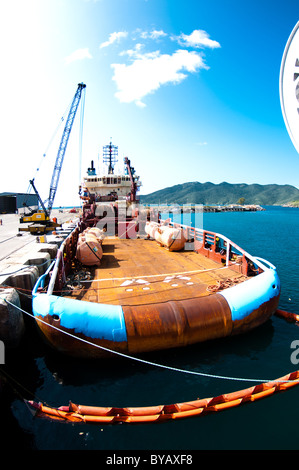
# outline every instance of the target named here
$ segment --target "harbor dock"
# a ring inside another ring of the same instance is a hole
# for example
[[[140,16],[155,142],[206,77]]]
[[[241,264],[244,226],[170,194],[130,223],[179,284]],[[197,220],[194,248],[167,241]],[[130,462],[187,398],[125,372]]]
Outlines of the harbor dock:
[[[29,232],[20,232],[19,214],[0,214],[0,328],[0,340],[4,343],[5,347],[17,347],[25,332],[25,324],[22,310],[29,312],[31,311],[31,292],[39,276],[45,272],[56,255],[58,248],[66,236],[71,230],[77,217],[75,213],[70,213],[67,209],[62,212],[57,210],[51,212],[61,226],[55,232],[41,236],[33,235]]]
[[[178,213],[185,212],[183,213],[203,212],[201,213],[208,212],[251,212],[262,211],[266,210],[261,206],[256,204],[245,205],[245,204],[214,205],[190,204],[183,204],[185,205],[171,204],[158,204],[157,208],[160,213]]]

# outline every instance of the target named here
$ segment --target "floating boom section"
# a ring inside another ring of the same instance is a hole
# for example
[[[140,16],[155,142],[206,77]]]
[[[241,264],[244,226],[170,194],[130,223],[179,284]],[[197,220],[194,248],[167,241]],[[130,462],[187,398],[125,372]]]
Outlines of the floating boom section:
[[[48,213],[50,213],[52,209],[58,185],[60,175],[65,153],[69,138],[77,111],[81,97],[82,91],[87,85],[80,83],[73,99],[61,140],[53,172],[50,186],[48,204]]]

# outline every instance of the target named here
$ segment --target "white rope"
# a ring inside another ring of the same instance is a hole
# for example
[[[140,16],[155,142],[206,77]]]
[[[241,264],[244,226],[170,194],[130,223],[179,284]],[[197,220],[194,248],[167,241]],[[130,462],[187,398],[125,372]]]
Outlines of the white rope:
[[[200,270],[187,271],[170,273],[148,275],[144,275],[125,277],[117,278],[113,278],[95,279],[91,281],[81,281],[84,282],[94,282],[115,281],[119,281],[135,279],[151,278],[160,277],[164,277],[182,275],[189,274],[202,273],[221,270],[224,269],[229,269],[229,266],[222,266],[224,267],[217,268],[212,268]],[[230,265],[238,265],[240,264],[235,262]]]
[[[218,379],[231,380],[236,381],[259,382],[263,383],[268,382],[294,382],[294,380],[288,381],[284,380],[280,381],[276,379],[255,379],[235,377],[229,377],[220,375],[210,374],[194,371],[186,370],[161,364],[156,363],[139,358],[130,356],[124,353],[118,352],[90,342],[82,338],[80,338],[68,332],[61,330],[61,329],[49,324],[46,322],[25,311],[21,308],[13,304],[6,299],[3,299],[5,302],[21,311],[27,315],[44,324],[51,327],[56,330],[69,336],[73,338],[83,342],[89,345],[103,350],[110,353],[145,364],[165,369],[172,371],[194,375]]]

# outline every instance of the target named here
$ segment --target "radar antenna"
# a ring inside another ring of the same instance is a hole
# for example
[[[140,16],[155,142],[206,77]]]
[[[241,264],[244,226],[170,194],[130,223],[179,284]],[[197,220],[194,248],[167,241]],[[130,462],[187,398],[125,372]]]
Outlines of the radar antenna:
[[[114,166],[117,161],[118,151],[118,146],[112,145],[111,141],[108,145],[104,146],[103,147],[103,162],[107,164],[108,162],[108,174],[114,174]]]

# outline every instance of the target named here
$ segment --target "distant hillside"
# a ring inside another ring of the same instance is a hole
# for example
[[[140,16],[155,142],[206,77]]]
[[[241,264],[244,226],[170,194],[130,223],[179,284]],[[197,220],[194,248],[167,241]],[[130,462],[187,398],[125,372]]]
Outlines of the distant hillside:
[[[271,184],[267,185],[251,184],[231,184],[224,182],[219,184],[215,184],[208,182],[205,183],[193,182],[180,184],[157,191],[150,194],[139,196],[142,203],[162,204],[166,203],[171,204],[175,203],[180,204],[185,204],[190,203],[208,205],[218,204],[221,205],[238,203],[241,197],[245,199],[244,204],[277,205],[283,205],[299,199],[299,189],[290,185],[281,185]]]

